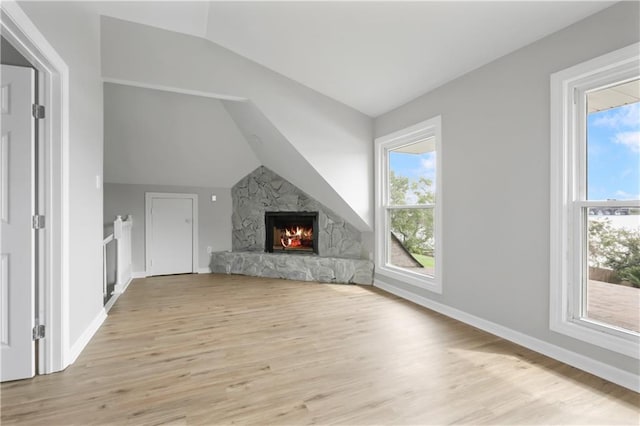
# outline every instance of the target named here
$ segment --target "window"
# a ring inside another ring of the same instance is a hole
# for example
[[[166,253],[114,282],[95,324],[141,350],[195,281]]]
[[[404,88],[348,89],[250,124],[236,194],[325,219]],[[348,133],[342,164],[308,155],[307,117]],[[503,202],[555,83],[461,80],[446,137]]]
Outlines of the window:
[[[551,312],[550,325],[552,330],[640,359],[640,72],[640,45],[636,44],[551,75]]]
[[[395,133],[376,139],[376,270],[378,274],[441,293],[442,255],[441,228],[442,230],[441,207],[442,198],[440,117],[436,117]]]

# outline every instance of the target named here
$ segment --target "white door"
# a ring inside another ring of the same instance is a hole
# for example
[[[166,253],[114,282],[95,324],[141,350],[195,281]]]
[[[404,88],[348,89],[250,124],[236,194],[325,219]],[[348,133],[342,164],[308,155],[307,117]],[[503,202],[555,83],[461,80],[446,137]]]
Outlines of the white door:
[[[148,266],[150,266],[149,275],[164,275],[196,272],[193,268],[194,214],[194,203],[192,198],[175,198],[151,197],[150,226],[150,247],[147,252],[150,256]]]
[[[34,165],[34,123],[31,109],[34,102],[35,71],[29,68],[1,65],[1,96],[0,187],[0,234],[1,244],[0,267],[0,327],[1,359],[0,380],[5,381],[32,377],[35,373],[35,345],[32,339],[32,329],[34,325],[34,232],[32,228],[31,217],[33,213],[34,185],[33,173]]]

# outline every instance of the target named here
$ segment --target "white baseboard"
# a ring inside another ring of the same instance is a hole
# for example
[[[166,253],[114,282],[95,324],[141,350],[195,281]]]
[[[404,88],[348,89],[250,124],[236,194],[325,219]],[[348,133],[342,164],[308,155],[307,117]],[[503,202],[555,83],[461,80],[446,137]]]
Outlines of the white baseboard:
[[[77,359],[80,354],[100,327],[104,321],[108,317],[104,308],[103,308],[85,330],[82,334],[77,340],[70,348],[68,356],[69,356],[65,363],[66,366],[73,364]]]
[[[123,285],[122,286],[118,285],[115,285],[114,290],[114,294],[119,294],[124,293],[132,281],[134,277],[130,277],[127,282]]]
[[[109,314],[108,313],[115,303],[120,296],[121,295],[125,292],[133,280],[133,277],[130,277],[128,281],[122,286],[120,286],[116,285],[112,294],[112,296],[105,305],[104,307],[105,313]]]
[[[77,358],[107,317],[108,313],[120,296],[125,292],[132,281],[134,277],[130,277],[128,281],[121,287],[116,285],[112,294],[112,296],[99,314],[92,322],[75,344],[74,344],[70,350],[70,362],[66,365],[70,365],[75,362]]]
[[[132,279],[145,278],[147,277],[147,275],[146,271],[133,271],[132,274]]]
[[[121,292],[117,292],[113,291],[111,298],[108,301],[104,306],[104,310],[107,315],[119,297],[122,293]]]
[[[120,293],[124,293],[127,289],[128,287],[131,283],[133,279],[133,277],[130,277],[126,283],[125,283],[120,292]]]
[[[136,272],[132,272],[132,279],[144,278],[148,277],[146,271],[134,271]],[[212,272],[210,268],[206,267],[207,268],[201,268],[197,269],[195,273],[200,274],[208,274]]]
[[[631,373],[585,356],[503,326],[429,299],[380,280],[377,276],[374,280],[374,286],[407,300],[490,333],[547,356],[637,392],[640,392],[640,377]]]

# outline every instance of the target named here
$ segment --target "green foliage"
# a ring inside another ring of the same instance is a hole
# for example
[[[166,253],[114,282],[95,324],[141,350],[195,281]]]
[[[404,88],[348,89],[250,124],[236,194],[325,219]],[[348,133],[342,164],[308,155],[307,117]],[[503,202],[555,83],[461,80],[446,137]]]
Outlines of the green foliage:
[[[618,276],[623,280],[629,282],[633,287],[640,288],[640,266],[636,265],[637,266],[632,266],[624,268],[618,272]]]
[[[412,253],[432,256],[434,251],[433,226],[433,209],[396,209],[391,211],[391,231],[397,236],[408,251]],[[398,176],[390,170],[390,202],[394,205],[421,204],[432,204],[435,200],[432,180],[422,177],[417,180],[412,180],[404,176]]]
[[[597,267],[605,267],[614,270],[619,278],[630,283],[635,287],[640,287],[640,231],[626,228],[614,228],[609,219],[598,221],[593,220],[589,222],[588,236],[589,262],[590,266]]]
[[[409,181],[408,177],[400,176],[396,176],[394,172],[391,169],[389,178],[390,186],[390,203],[394,205],[406,205],[406,197],[408,193],[409,187]]]

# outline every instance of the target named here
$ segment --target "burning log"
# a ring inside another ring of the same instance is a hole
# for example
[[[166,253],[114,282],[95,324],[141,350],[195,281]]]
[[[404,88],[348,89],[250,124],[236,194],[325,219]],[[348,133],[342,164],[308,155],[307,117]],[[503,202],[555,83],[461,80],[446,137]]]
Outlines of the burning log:
[[[283,247],[283,249],[290,248],[294,248],[303,246],[303,240],[312,241],[313,237],[312,229],[306,228],[297,227],[295,228],[287,228],[283,230],[283,234],[280,239],[281,244]]]

